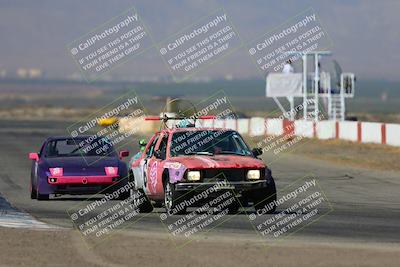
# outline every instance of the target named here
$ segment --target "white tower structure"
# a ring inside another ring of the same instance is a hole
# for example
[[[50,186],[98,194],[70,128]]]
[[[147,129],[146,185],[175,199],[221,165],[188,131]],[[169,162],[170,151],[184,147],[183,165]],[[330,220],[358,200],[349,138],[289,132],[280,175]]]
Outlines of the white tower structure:
[[[294,120],[297,111],[301,111],[294,108],[294,98],[298,97],[302,97],[302,103],[303,119],[317,121],[321,119],[322,112],[320,102],[322,98],[322,104],[327,106],[326,114],[322,117],[332,120],[345,120],[346,108],[345,99],[354,97],[355,81],[355,75],[352,73],[340,73],[340,84],[332,84],[330,74],[320,70],[320,59],[324,56],[331,56],[331,51],[315,51],[309,52],[291,51],[285,53],[298,56],[302,61],[302,73],[271,73],[266,76],[266,97],[272,97],[284,114],[289,114],[289,119]],[[284,97],[289,101],[290,107],[290,111],[286,111],[277,97]],[[308,60],[312,60],[313,64],[313,71],[308,71]]]

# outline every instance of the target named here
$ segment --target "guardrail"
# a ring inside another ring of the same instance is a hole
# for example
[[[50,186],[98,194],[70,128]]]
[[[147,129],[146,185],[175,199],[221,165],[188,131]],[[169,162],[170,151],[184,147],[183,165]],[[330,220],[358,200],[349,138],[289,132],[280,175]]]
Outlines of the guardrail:
[[[315,121],[297,120],[293,121],[282,119],[255,117],[250,118],[219,120],[205,122],[201,125],[212,127],[227,128],[235,130],[242,134],[246,134],[254,136],[290,134],[297,136],[322,139],[339,139],[363,143],[368,143],[385,144],[393,146],[400,146],[400,124],[372,122],[342,121],[336,121],[330,120],[314,122]]]

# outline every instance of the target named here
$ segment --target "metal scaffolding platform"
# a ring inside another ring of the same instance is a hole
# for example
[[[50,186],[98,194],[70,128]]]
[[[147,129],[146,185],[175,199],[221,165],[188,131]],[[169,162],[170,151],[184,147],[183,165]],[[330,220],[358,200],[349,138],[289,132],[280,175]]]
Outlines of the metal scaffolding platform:
[[[305,120],[312,120],[317,121],[322,119],[337,120],[345,120],[346,112],[346,98],[353,98],[355,87],[355,75],[352,73],[338,73],[340,76],[340,82],[336,83],[331,82],[330,73],[322,71],[320,67],[320,57],[332,55],[330,51],[319,51],[307,52],[291,51],[286,54],[294,55],[302,60],[302,73],[301,80],[298,73],[291,73],[287,74],[277,73],[271,73],[266,76],[266,85],[267,97],[272,97],[284,114],[289,114],[288,119],[294,120],[298,112],[302,109],[302,118]],[[284,97],[289,101],[290,107],[289,112],[285,109],[277,97]],[[302,97],[302,108],[297,110],[294,106],[294,98]],[[313,64],[313,70],[308,72],[308,60],[312,60]],[[296,82],[300,79],[301,83],[301,87]]]

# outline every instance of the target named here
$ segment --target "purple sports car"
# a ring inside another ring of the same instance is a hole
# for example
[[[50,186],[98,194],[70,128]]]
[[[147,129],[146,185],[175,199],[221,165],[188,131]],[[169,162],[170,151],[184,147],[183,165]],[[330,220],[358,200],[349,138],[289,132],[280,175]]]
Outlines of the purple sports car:
[[[121,159],[130,155],[128,151],[122,151],[117,154],[112,145],[106,138],[93,138],[90,136],[79,136],[74,138],[70,137],[49,137],[43,144],[39,153],[29,153],[29,157],[33,162],[31,172],[31,199],[48,200],[50,194],[69,194],[73,195],[90,194],[95,194],[105,189],[105,193],[110,193],[126,185],[127,183],[127,166]],[[129,197],[129,192],[124,192],[118,196],[121,200]]]

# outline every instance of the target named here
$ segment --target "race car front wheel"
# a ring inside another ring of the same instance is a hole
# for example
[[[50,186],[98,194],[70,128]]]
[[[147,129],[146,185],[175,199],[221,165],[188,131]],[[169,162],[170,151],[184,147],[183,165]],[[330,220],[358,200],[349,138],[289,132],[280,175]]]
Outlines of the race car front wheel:
[[[49,194],[41,194],[39,190],[39,188],[35,188],[36,194],[36,199],[39,200],[49,200]],[[32,185],[32,191],[34,187]],[[31,195],[32,197],[32,192]]]
[[[275,212],[276,208],[276,204],[277,196],[275,183],[273,178],[271,176],[271,180],[270,183],[267,188],[260,189],[255,191],[254,194],[254,205],[257,212],[261,212],[264,214],[270,214]]]
[[[182,214],[186,213],[186,207],[183,205],[178,205],[181,201],[181,194],[175,191],[175,186],[168,181],[168,182],[165,183],[164,188],[164,203],[166,211],[169,214]]]
[[[233,203],[229,206],[228,207],[228,214],[234,214],[238,213],[240,206],[240,204],[236,202],[234,203]]]
[[[35,189],[32,183],[31,184],[30,189],[30,193],[31,199],[37,199],[37,192],[36,187]]]
[[[38,191],[37,193],[37,200],[49,200],[49,194],[40,194]]]

